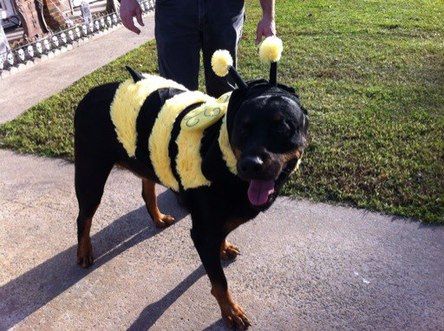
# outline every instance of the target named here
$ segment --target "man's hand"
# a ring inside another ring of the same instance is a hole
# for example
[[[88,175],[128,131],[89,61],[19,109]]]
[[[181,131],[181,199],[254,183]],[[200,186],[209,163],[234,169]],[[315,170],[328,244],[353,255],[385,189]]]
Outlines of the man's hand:
[[[256,35],[256,45],[262,41],[262,37],[268,37],[276,34],[276,30],[274,18],[275,16],[275,0],[259,0],[262,8],[262,18],[259,22],[257,26]]]
[[[276,30],[275,23],[274,19],[265,17],[263,17],[259,22],[257,26],[256,35],[256,45],[260,43],[262,41],[262,37],[268,37],[276,34]]]
[[[124,26],[131,31],[136,32],[134,33],[140,34],[140,29],[135,26],[133,18],[136,17],[138,23],[142,26],[144,25],[142,18],[142,10],[137,0],[121,0],[120,13],[121,19]]]

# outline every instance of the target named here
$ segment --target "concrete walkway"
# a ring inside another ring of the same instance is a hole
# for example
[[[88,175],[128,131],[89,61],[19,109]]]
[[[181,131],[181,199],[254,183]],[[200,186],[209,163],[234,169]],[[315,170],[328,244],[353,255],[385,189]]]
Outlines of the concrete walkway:
[[[103,200],[92,225],[96,262],[90,270],[81,270],[75,263],[76,235],[75,221],[77,208],[73,185],[73,165],[63,161],[16,154],[0,149],[0,330],[10,329],[117,330],[128,329],[181,330],[224,329],[217,305],[209,292],[209,284],[189,235],[190,219],[186,212],[178,207],[172,194],[159,187],[160,203],[163,211],[173,214],[179,221],[171,227],[160,232],[154,228],[142,202],[140,180],[123,170],[113,170]],[[234,297],[245,308],[256,330],[341,329],[377,329],[442,330],[444,325],[444,227],[427,226],[417,222],[360,210],[281,198],[269,211],[235,231],[229,238],[241,248],[242,256],[225,268]],[[79,78],[146,41],[152,36],[152,17],[145,17],[146,29],[139,37],[123,29],[115,31],[81,47],[0,81],[0,122],[11,119],[37,102],[68,86]]]
[[[77,330],[82,329],[142,330],[151,327],[155,330],[195,330],[223,328],[216,303],[209,293],[209,284],[189,236],[190,218],[176,203],[170,192],[159,188],[161,209],[175,215],[179,222],[162,232],[155,229],[144,207],[140,194],[140,180],[126,171],[114,170],[108,182],[102,203],[94,220],[92,229],[96,263],[90,270],[81,270],[75,263],[76,230],[75,223],[77,209],[73,187],[73,166],[62,161],[15,154],[9,151],[0,151],[0,328]],[[373,329],[442,330],[444,325],[444,227],[427,226],[417,222],[360,210],[281,198],[268,212],[238,229],[229,238],[242,249],[242,256],[225,268],[235,298],[247,311],[257,330],[340,329]]]
[[[109,33],[95,37],[94,41],[85,43],[74,49],[42,62],[0,80],[0,124],[10,120],[14,118],[35,104],[64,89],[79,79],[146,42],[154,37],[154,14],[149,14],[144,17],[145,26],[139,36],[129,31],[122,26]]]

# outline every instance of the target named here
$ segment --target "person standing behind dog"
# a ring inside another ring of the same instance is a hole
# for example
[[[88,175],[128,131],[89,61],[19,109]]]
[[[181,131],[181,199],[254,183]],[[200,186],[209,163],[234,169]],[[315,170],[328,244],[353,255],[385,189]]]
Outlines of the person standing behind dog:
[[[159,71],[161,76],[176,81],[191,90],[197,90],[200,56],[200,51],[202,50],[207,93],[212,96],[217,97],[233,89],[227,81],[216,76],[211,68],[211,55],[218,49],[228,49],[236,63],[237,44],[240,40],[245,16],[244,10],[244,0],[156,0],[155,19],[155,35],[157,46]],[[276,34],[274,17],[275,9],[275,0],[260,0],[262,11],[262,18],[257,25],[256,38],[257,45],[263,38]],[[138,34],[140,30],[134,25],[133,17],[143,27],[142,11],[137,0],[121,0],[120,13],[123,25],[128,29]]]

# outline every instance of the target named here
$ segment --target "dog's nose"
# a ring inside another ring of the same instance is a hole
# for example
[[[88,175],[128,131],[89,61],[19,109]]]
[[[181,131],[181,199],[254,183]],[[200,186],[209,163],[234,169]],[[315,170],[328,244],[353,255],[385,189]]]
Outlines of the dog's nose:
[[[259,173],[261,170],[264,162],[263,161],[260,157],[256,156],[247,156],[249,157],[244,157],[240,162],[239,166],[241,171],[244,176],[253,176]]]

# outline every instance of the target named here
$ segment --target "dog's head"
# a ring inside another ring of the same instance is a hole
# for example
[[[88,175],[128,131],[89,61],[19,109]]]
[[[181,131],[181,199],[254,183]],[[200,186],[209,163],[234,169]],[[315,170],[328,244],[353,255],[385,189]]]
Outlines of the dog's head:
[[[257,81],[248,84],[248,88],[235,90],[230,99],[227,116],[227,127],[230,143],[237,160],[237,171],[240,178],[249,183],[248,196],[250,203],[256,208],[261,210],[269,207],[275,199],[283,185],[295,169],[302,156],[307,141],[308,117],[293,89],[282,85],[271,85],[265,81]]]
[[[221,77],[230,76],[238,88],[233,91],[230,98],[227,114],[227,127],[230,144],[236,158],[237,173],[241,179],[249,183],[248,196],[250,203],[259,210],[263,210],[269,207],[276,197],[282,186],[297,166],[302,156],[307,141],[308,119],[306,111],[301,105],[298,97],[293,88],[277,83],[277,64],[281,57],[283,49],[282,41],[274,35],[264,40],[259,49],[259,55],[262,61],[270,63],[270,76],[269,81],[261,80],[245,83],[237,72],[233,65],[233,61],[229,52],[225,50],[219,50],[214,53],[212,59],[212,66],[215,73]]]

